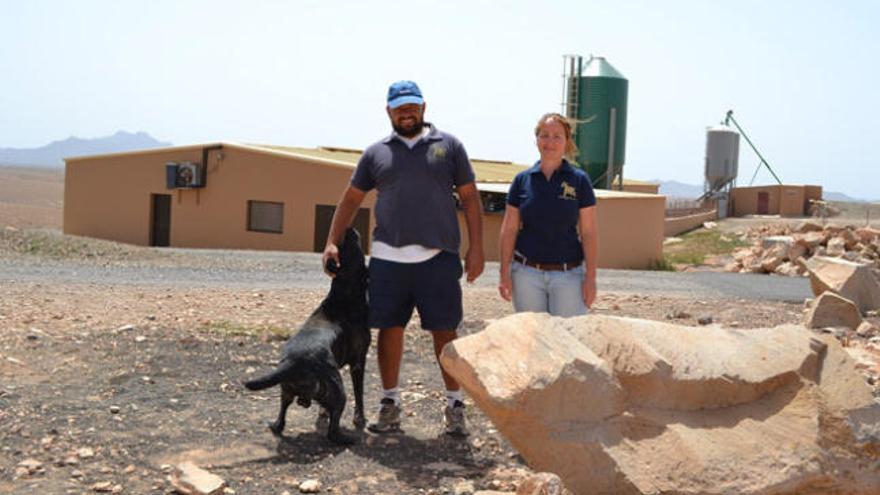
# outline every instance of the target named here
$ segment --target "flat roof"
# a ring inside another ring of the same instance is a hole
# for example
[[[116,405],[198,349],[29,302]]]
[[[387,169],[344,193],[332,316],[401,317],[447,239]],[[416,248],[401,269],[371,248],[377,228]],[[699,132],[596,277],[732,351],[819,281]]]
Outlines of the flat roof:
[[[100,159],[179,151],[197,150],[207,147],[225,146],[305,159],[316,162],[355,168],[364,150],[349,148],[324,146],[316,148],[286,146],[267,144],[243,143],[219,141],[210,143],[154,148],[140,150],[71,157],[65,158],[65,162],[71,162],[90,159]],[[507,186],[517,174],[530,166],[507,161],[503,161],[471,158],[479,189],[488,192],[507,192]],[[635,185],[656,185],[649,182],[624,178],[624,184]],[[496,184],[500,186],[497,190],[493,188],[486,188],[491,184]]]

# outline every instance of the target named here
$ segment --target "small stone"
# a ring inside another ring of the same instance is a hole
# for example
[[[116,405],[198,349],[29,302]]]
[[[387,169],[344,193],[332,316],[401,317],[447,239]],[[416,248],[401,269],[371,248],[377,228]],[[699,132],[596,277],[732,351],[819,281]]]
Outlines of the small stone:
[[[103,481],[101,482],[97,482],[90,486],[93,491],[98,492],[104,493],[112,491],[112,483],[108,481]]]
[[[704,315],[706,316],[702,316],[697,319],[698,324],[703,325],[708,325],[710,324],[714,321],[713,317],[709,315]]]
[[[139,335],[135,337],[135,342],[137,343],[141,343],[147,340],[147,338],[146,337],[142,335]]]
[[[131,331],[135,329],[135,326],[131,324],[127,324],[116,329],[116,332],[126,332]]]
[[[691,315],[685,311],[681,310],[676,310],[666,315],[666,319],[684,319],[691,318]]]
[[[84,477],[84,472],[80,470],[73,470],[70,475],[71,475],[71,477],[79,479],[80,478]]]
[[[93,449],[88,447],[84,447],[77,450],[76,453],[77,457],[81,459],[89,459],[94,457],[95,453]]]
[[[475,490],[473,483],[469,480],[459,480],[453,485],[452,489],[453,495],[473,495]]]
[[[215,495],[221,493],[226,486],[226,482],[222,478],[207,471],[188,461],[184,461],[176,466],[171,477],[171,482],[175,489],[183,493],[189,494],[208,495]]]
[[[111,414],[118,414],[121,410],[122,409],[118,406],[114,405],[109,407],[109,410]]]
[[[151,314],[149,316],[148,314],[145,318],[150,321],[154,321],[156,320],[156,316]]]
[[[130,474],[134,473],[136,469],[134,465],[133,464],[129,464],[123,471],[123,474]]]
[[[318,493],[322,490],[322,485],[320,481],[316,479],[309,479],[304,481],[300,484],[298,488],[301,493]]]
[[[28,458],[18,463],[17,467],[22,468],[26,470],[26,474],[32,474],[42,469],[43,463],[35,459],[31,458]]]

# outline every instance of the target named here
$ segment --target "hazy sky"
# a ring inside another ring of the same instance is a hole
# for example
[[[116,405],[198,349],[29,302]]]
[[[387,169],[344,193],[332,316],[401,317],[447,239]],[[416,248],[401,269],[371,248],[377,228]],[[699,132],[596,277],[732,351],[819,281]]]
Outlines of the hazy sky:
[[[784,182],[816,184],[865,199],[880,199],[876,120],[880,114],[880,28],[880,1],[558,1],[257,1],[94,1],[0,0],[0,147],[35,147],[73,135],[86,138],[105,136],[119,130],[146,131],[158,139],[183,144],[224,140],[306,146],[364,147],[390,131],[383,105],[388,83],[400,79],[416,79],[425,93],[429,121],[461,138],[472,157],[531,163],[537,157],[531,129],[540,113],[560,110],[563,54],[602,55],[630,80],[625,176],[637,179],[660,179],[702,184],[706,126],[718,123],[730,108]],[[748,185],[759,161],[742,142],[738,185]],[[770,173],[760,171],[755,184],[771,183]]]

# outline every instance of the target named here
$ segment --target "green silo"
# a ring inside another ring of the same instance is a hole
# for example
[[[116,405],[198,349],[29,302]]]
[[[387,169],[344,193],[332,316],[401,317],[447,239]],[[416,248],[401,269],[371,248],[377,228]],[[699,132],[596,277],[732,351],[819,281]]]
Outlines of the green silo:
[[[625,157],[626,125],[628,82],[626,78],[602,57],[592,56],[584,62],[580,56],[567,56],[566,63],[568,69],[566,77],[565,105],[567,116],[576,120],[575,132],[575,141],[580,151],[577,161],[581,168],[588,172],[595,188],[612,189],[612,180],[620,179],[622,185],[622,174]],[[611,175],[606,173],[613,162]]]

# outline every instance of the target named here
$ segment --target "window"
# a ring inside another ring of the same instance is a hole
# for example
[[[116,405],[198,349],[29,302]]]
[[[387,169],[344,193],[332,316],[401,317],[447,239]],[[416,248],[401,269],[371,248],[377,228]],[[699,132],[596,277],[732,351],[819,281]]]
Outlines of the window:
[[[273,233],[282,233],[283,229],[283,211],[284,203],[276,202],[254,201],[248,201],[248,209],[247,230],[251,231]]]

